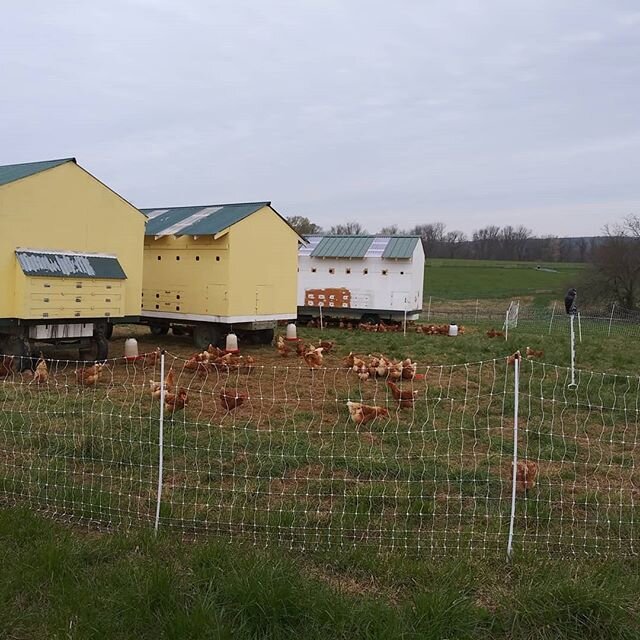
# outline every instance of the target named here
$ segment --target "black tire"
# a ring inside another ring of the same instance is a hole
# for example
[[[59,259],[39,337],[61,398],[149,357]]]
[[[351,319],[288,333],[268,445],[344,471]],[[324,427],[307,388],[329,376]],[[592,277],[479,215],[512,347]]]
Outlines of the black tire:
[[[198,325],[194,327],[193,336],[193,344],[199,349],[205,349],[210,345],[222,347],[223,337],[220,327],[214,324],[207,324],[203,325]]]
[[[113,334],[114,326],[112,323],[108,323],[104,331],[104,335],[107,340],[111,340]]]
[[[188,330],[186,327],[173,325],[171,327],[172,334],[175,336],[183,336],[188,334]]]
[[[380,322],[380,317],[376,314],[364,314],[361,319],[361,322],[367,324],[379,324]]]
[[[153,336],[162,336],[167,335],[167,334],[169,330],[169,326],[167,325],[157,325],[153,324],[155,325],[150,325],[150,330]]]
[[[252,331],[252,335],[254,344],[265,345],[269,345],[273,342],[275,333],[274,329],[264,329],[260,330]]]
[[[32,358],[31,346],[28,339],[18,336],[8,336],[0,343],[2,355],[11,355],[15,356],[13,365],[14,371],[19,372],[34,368],[34,363]]]
[[[79,350],[79,359],[83,361],[92,362],[102,362],[107,360],[109,344],[104,335],[99,334],[94,336],[91,340],[89,348],[84,348]]]

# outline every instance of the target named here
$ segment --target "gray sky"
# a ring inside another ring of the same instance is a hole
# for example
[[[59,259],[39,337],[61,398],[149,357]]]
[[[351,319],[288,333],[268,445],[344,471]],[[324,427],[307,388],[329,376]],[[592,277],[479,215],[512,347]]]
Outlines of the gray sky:
[[[487,224],[524,224],[540,234],[590,235],[599,233],[603,224],[640,210],[640,4],[635,0],[468,0],[399,1],[359,0],[280,1],[119,0],[79,2],[33,0],[3,4],[0,31],[0,142],[0,164],[73,156],[90,171],[139,207],[203,204],[269,199],[283,215],[305,215],[324,226],[349,219],[360,220],[370,232],[393,222],[405,227],[437,220],[467,232]]]

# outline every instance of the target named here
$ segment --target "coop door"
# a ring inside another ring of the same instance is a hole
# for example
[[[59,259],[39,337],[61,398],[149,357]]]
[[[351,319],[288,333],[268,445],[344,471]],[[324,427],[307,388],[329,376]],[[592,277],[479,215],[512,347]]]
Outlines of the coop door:
[[[257,285],[256,289],[255,312],[257,316],[264,315],[272,313],[272,299],[273,289],[272,285]]]
[[[402,310],[406,310],[410,309],[412,296],[409,291],[394,291],[391,295],[391,304],[392,308]]]
[[[207,296],[206,313],[209,315],[227,315],[227,286],[223,284],[207,284]]]

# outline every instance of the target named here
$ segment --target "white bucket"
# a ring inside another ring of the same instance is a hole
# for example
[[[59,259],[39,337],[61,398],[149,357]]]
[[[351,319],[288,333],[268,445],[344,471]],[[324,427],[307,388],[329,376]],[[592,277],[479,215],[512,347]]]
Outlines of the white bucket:
[[[124,349],[124,355],[127,360],[133,360],[139,356],[138,348],[138,344],[136,338],[129,338],[125,340]]]
[[[226,351],[232,353],[238,351],[238,342],[236,334],[231,333],[226,336]]]
[[[455,324],[450,324],[449,326],[449,330],[448,335],[452,337],[454,337],[458,335],[458,326]]]
[[[289,323],[286,328],[286,340],[291,341],[297,341],[297,329],[295,324],[291,323]]]

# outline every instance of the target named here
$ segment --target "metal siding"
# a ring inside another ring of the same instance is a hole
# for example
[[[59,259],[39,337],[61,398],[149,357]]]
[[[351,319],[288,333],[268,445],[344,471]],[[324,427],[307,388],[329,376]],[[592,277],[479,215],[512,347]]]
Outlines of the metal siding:
[[[369,236],[329,236],[323,238],[311,254],[311,257],[334,258],[363,258],[373,241],[373,237]]]
[[[16,251],[16,255],[23,272],[28,276],[43,276],[89,278],[112,279],[126,279],[126,275],[116,257],[98,256],[87,254],[71,254],[46,252]]]
[[[269,205],[269,202],[260,202],[258,203],[243,203],[223,205],[215,205],[191,207],[178,207],[170,208],[159,214],[157,208],[151,209],[140,209],[145,214],[151,214],[146,227],[145,236],[173,235],[171,228],[175,228],[177,237],[188,235],[197,236],[214,235],[240,221],[264,207]],[[186,223],[190,217],[194,217],[194,222],[182,228],[180,223]],[[195,220],[200,213],[205,217]]]
[[[416,245],[418,241],[418,237],[392,237],[389,242],[382,256],[385,259],[408,259],[412,257]]]
[[[66,158],[64,159],[9,165],[0,166],[0,185],[2,185],[27,177],[68,162],[74,162],[74,158]]]

